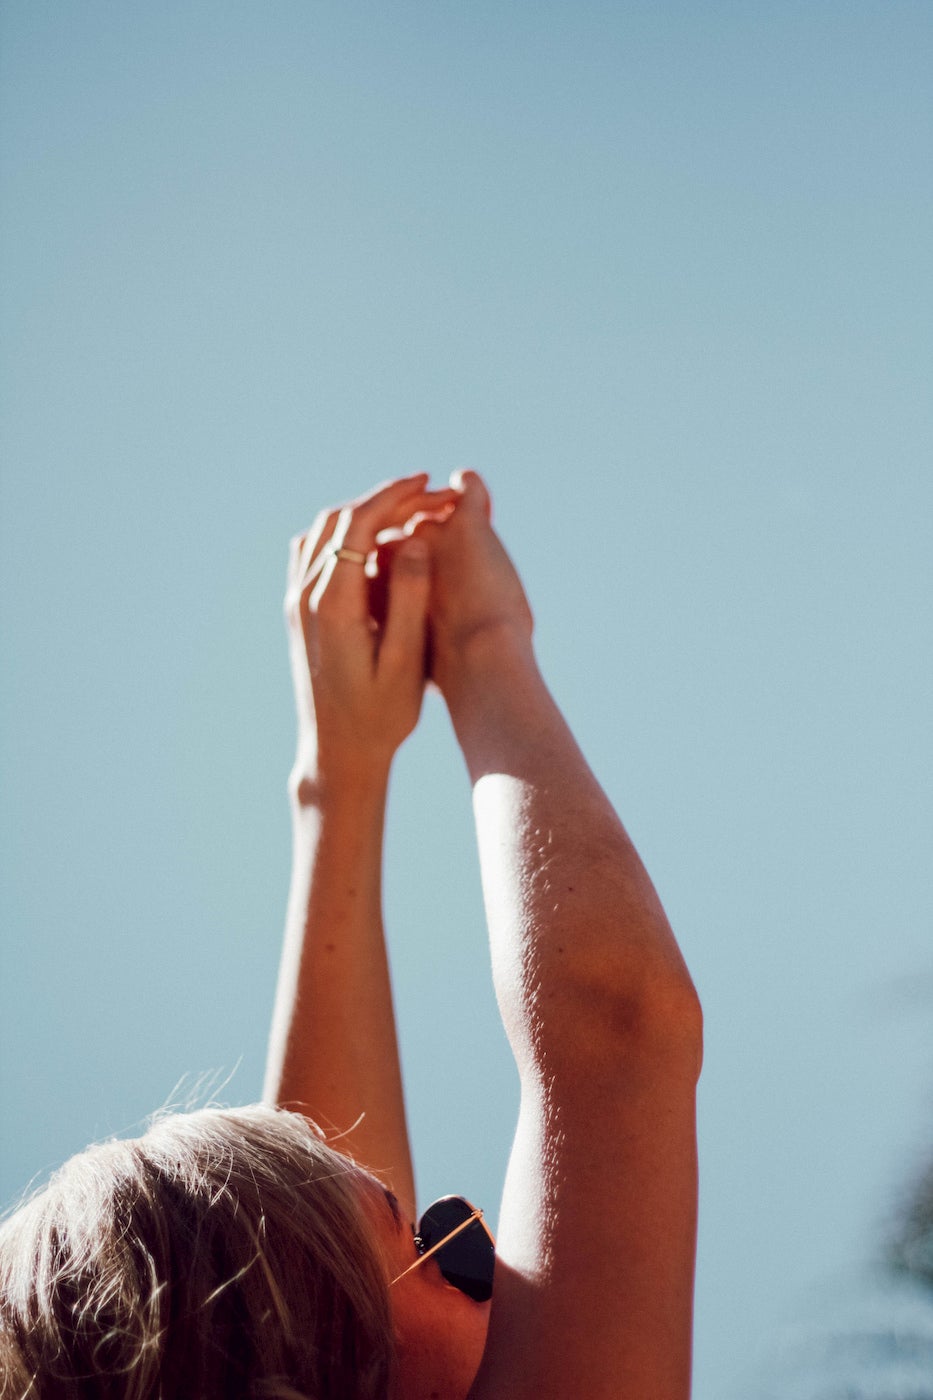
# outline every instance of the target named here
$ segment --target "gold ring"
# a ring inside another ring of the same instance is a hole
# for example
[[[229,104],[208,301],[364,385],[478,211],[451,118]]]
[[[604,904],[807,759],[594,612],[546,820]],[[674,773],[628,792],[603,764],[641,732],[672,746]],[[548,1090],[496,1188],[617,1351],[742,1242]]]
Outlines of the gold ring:
[[[367,561],[367,554],[349,548],[341,547],[330,552],[336,560],[350,562],[365,565]]]

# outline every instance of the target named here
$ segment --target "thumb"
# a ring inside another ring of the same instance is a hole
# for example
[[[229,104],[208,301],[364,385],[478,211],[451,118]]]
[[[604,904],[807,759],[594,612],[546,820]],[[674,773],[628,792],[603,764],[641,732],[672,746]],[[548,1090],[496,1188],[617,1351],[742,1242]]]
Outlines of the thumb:
[[[393,550],[389,579],[387,616],[380,652],[380,664],[392,668],[416,667],[419,676],[424,674],[426,624],[430,587],[430,555],[426,542],[416,536],[405,539]]]
[[[450,477],[450,485],[461,494],[461,500],[458,504],[458,510],[465,510],[482,514],[487,521],[491,520],[492,507],[490,494],[482,478],[475,471],[464,469],[453,472]]]

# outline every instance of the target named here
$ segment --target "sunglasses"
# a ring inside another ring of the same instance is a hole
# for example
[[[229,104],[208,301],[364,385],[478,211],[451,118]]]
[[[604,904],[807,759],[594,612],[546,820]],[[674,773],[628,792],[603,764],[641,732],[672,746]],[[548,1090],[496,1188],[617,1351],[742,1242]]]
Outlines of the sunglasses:
[[[495,1241],[483,1218],[483,1212],[460,1196],[448,1196],[440,1199],[427,1208],[419,1221],[414,1241],[420,1257],[392,1281],[390,1287],[419,1267],[429,1258],[435,1258],[445,1280],[476,1301],[483,1302],[491,1298],[495,1260]]]

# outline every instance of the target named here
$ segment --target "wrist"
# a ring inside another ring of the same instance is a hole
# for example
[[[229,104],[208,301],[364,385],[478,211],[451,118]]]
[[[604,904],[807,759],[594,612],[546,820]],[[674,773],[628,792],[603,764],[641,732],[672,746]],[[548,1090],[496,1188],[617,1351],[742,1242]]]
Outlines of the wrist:
[[[452,712],[462,704],[470,705],[475,699],[507,696],[516,685],[523,687],[536,681],[542,684],[529,631],[511,622],[483,625],[446,648],[439,640],[434,647],[433,676]]]
[[[451,720],[472,781],[489,772],[525,773],[539,767],[542,755],[550,752],[562,740],[566,727],[537,666],[529,636],[477,640],[448,676],[444,694]]]
[[[308,809],[366,806],[385,802],[393,754],[364,753],[359,748],[330,750],[314,745],[300,746],[288,782],[289,797],[295,814]]]

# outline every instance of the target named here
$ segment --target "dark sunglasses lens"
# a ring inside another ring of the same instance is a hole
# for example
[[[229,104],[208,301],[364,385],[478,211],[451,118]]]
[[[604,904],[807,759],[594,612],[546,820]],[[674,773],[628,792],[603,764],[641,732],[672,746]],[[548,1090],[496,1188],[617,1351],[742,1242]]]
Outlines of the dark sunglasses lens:
[[[491,1298],[495,1258],[494,1245],[480,1220],[475,1219],[439,1249],[434,1256],[445,1280],[479,1303]],[[474,1209],[460,1197],[447,1197],[435,1203],[426,1210],[419,1223],[418,1232],[423,1251],[427,1251],[469,1218]]]

